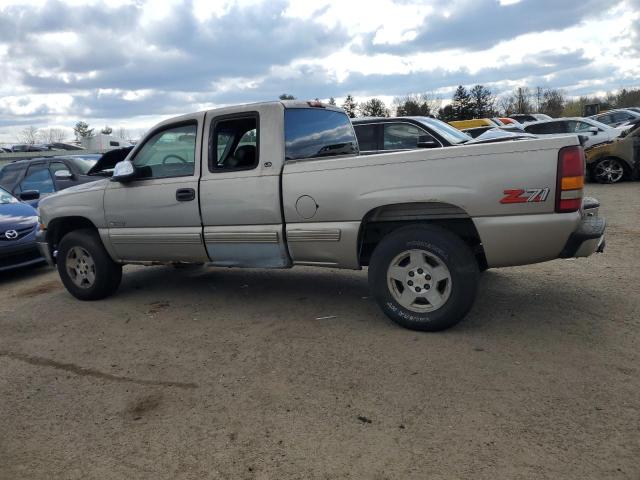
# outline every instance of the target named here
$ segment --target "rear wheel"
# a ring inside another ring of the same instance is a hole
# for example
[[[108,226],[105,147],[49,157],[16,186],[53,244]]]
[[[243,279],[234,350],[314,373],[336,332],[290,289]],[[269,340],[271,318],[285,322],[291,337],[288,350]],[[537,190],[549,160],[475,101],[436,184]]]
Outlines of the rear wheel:
[[[625,169],[622,161],[616,158],[606,158],[597,162],[594,166],[592,170],[593,179],[599,183],[609,184],[616,183],[622,180],[625,173]]]
[[[114,262],[105,249],[97,233],[89,228],[70,232],[62,238],[58,249],[57,266],[60,277],[67,290],[75,297],[81,300],[95,300],[104,298],[114,293],[117,289],[121,281],[122,271],[122,266]]]
[[[373,252],[369,267],[369,282],[374,297],[387,316],[399,324],[407,328],[426,331],[436,331],[445,329],[459,322],[472,307],[476,294],[479,277],[478,263],[470,249],[460,238],[448,231],[436,226],[411,226],[399,229],[384,238]]]

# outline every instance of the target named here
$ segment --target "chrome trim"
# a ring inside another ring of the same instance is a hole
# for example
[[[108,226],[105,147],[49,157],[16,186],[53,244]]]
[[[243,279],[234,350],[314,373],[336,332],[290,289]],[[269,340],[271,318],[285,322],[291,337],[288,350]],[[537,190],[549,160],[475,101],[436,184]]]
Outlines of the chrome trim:
[[[287,230],[287,239],[289,243],[304,242],[339,242],[341,237],[341,229],[329,229],[325,230]]]
[[[110,233],[110,238],[111,242],[116,245],[139,244],[178,244],[182,245],[187,244],[202,244],[201,234],[197,233],[184,233],[144,234]]]
[[[228,232],[223,232],[218,231],[214,232],[204,232],[205,243],[279,243],[279,237],[277,232],[273,231],[260,231],[248,232],[244,231]]]

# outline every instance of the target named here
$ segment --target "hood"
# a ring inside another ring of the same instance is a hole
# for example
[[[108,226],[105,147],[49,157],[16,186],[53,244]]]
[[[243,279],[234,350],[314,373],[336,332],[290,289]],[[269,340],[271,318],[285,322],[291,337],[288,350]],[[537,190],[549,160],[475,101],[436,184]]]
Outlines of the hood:
[[[87,175],[92,175],[109,170],[114,168],[117,163],[125,159],[134,147],[130,146],[131,147],[126,147],[112,150],[105,153],[97,162],[87,173]]]
[[[19,228],[33,225],[37,223],[38,214],[36,210],[28,204],[20,202],[14,203],[0,204],[0,231],[15,228]]]

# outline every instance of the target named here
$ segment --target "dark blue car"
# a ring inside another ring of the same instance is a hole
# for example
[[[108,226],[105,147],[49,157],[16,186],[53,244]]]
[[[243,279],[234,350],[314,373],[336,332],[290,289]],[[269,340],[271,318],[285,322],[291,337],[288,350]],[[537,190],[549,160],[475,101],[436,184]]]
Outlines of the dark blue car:
[[[38,230],[38,215],[36,210],[31,206],[20,201],[5,190],[0,187],[0,271],[36,264],[44,262],[36,243],[36,234]]]

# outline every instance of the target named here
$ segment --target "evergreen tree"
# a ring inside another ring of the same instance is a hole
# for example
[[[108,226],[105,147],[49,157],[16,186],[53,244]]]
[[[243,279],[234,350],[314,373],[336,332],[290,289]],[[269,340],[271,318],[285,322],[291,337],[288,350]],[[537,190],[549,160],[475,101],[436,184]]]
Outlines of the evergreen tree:
[[[443,121],[447,122],[451,121],[456,120],[456,117],[453,108],[454,107],[450,104],[438,110],[438,118]]]
[[[113,129],[111,127],[107,126],[105,126],[101,131],[102,134],[106,135],[110,135],[113,133]]]
[[[355,118],[356,116],[357,108],[357,104],[352,96],[353,95],[348,94],[343,104],[342,103],[342,107],[346,112],[350,118]]]
[[[296,97],[290,94],[284,93],[279,96],[280,101],[281,100],[295,100],[296,98]]]
[[[74,127],[74,133],[78,142],[80,142],[82,138],[88,138],[94,136],[94,129],[90,129],[88,124],[82,121],[78,121]]]
[[[494,107],[495,99],[490,90],[482,85],[475,85],[470,92],[470,104],[473,118],[484,118],[494,116],[495,112]]]
[[[330,98],[328,102],[329,105],[331,105],[335,106],[336,104],[335,98],[334,97],[330,97]]]
[[[465,87],[459,84],[452,98],[451,107],[456,120],[463,120],[470,119],[473,115],[471,96]]]

